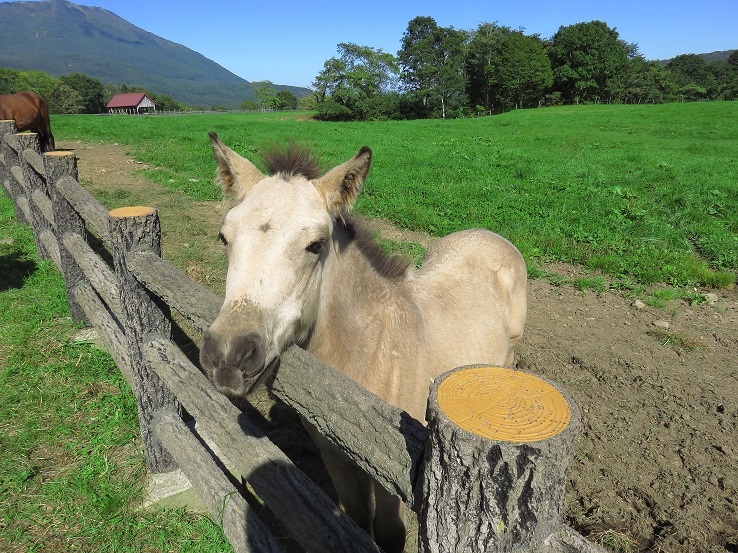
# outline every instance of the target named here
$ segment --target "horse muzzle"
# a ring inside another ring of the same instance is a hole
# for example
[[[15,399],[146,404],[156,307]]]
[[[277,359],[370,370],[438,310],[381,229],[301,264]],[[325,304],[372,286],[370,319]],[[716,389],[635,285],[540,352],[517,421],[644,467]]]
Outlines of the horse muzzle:
[[[200,355],[200,363],[205,373],[219,391],[229,396],[245,396],[266,371],[264,339],[256,332],[250,332],[243,334],[226,335],[222,333],[214,332],[211,328],[204,333]]]

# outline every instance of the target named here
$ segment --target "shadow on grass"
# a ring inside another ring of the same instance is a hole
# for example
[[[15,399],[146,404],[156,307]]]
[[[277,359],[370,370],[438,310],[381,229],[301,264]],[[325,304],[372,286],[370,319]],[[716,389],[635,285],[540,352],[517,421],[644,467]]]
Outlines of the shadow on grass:
[[[24,284],[28,277],[32,275],[36,270],[38,265],[35,261],[27,259],[22,251],[11,252],[0,256],[0,292],[21,288]]]

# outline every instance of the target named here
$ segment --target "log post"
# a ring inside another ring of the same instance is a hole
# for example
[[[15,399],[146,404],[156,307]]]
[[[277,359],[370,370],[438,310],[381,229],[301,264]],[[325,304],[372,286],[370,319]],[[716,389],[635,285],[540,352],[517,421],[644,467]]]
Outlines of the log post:
[[[138,206],[115,209],[109,212],[109,233],[115,268],[120,284],[120,303],[123,313],[126,338],[128,344],[133,383],[133,390],[137,401],[138,415],[147,467],[151,473],[168,472],[176,468],[176,463],[171,455],[154,434],[152,426],[154,414],[161,409],[176,412],[180,410],[173,395],[143,358],[142,347],[148,336],[160,336],[168,340],[171,334],[170,312],[168,307],[138,282],[128,269],[127,254],[138,251],[152,251],[161,257],[161,239],[160,224],[157,211],[149,207]]]
[[[54,212],[54,231],[59,249],[61,268],[65,281],[71,318],[77,323],[89,323],[83,309],[76,301],[74,291],[78,284],[85,279],[84,273],[64,244],[64,235],[68,233],[76,234],[85,239],[86,235],[86,228],[84,222],[57,187],[57,183],[64,178],[78,179],[77,160],[74,152],[62,151],[56,151],[43,154],[44,165],[46,172],[46,181]]]
[[[551,535],[561,531],[567,467],[572,459],[580,418],[578,408],[560,389],[537,376],[505,368],[486,366],[470,366],[453,370],[436,379],[431,387],[427,415],[429,434],[426,450],[422,492],[423,499],[419,519],[420,553],[469,552],[487,553],[537,550]]]

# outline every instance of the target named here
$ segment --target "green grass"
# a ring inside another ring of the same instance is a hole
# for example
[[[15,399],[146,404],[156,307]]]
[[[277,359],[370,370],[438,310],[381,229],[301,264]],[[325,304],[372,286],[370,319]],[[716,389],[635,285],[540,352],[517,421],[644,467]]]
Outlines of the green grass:
[[[30,226],[16,224],[10,200],[3,196],[0,200],[0,551],[141,552],[182,551],[226,551],[230,549],[219,528],[207,518],[181,512],[136,510],[142,496],[144,466],[133,394],[107,353],[73,342],[69,338],[77,329],[69,317],[63,278],[51,263],[38,260]]]
[[[373,170],[356,208],[367,215],[383,217],[402,227],[438,235],[478,225],[503,234],[518,246],[530,266],[554,260],[575,263],[617,278],[627,278],[645,284],[732,286],[738,264],[738,103],[716,102],[649,106],[585,106],[522,110],[493,117],[447,121],[438,120],[362,123],[326,123],[278,113],[144,118],[72,116],[54,118],[54,131],[60,140],[80,140],[123,143],[140,160],[157,167],[146,172],[156,181],[185,191],[195,200],[216,200],[219,192],[211,184],[214,168],[206,132],[214,129],[229,146],[258,163],[258,148],[294,139],[311,145],[330,167],[347,159],[365,144],[374,149]]]

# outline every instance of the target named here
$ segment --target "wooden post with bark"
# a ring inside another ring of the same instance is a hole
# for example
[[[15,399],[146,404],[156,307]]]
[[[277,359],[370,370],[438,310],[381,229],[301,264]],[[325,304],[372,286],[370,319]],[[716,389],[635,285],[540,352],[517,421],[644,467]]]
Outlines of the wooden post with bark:
[[[64,275],[71,318],[78,323],[82,322],[89,323],[83,309],[75,299],[74,289],[85,279],[83,272],[64,244],[64,238],[66,234],[75,234],[84,239],[86,235],[86,229],[84,221],[59,190],[58,184],[65,178],[70,178],[76,181],[78,177],[77,160],[74,152],[60,151],[44,153],[43,158],[46,175],[46,183],[52,203],[54,212],[54,230],[59,250],[61,269]]]
[[[560,389],[537,376],[505,368],[485,366],[470,366],[453,370],[437,378],[431,389],[427,413],[429,437],[426,447],[419,526],[420,553],[468,552],[489,553],[520,551],[580,551],[584,549],[561,547],[569,533],[562,520],[567,469],[572,459],[580,418],[578,408]]]
[[[160,224],[157,211],[149,207],[138,206],[115,209],[109,212],[109,237],[113,252],[115,269],[120,285],[120,304],[123,312],[125,332],[128,345],[134,392],[137,401],[138,415],[147,467],[151,473],[168,472],[176,468],[176,461],[155,435],[152,427],[154,415],[159,411],[179,412],[179,408],[175,398],[142,356],[143,344],[156,335],[168,339],[171,335],[170,308],[140,284],[129,270],[127,257],[131,252],[150,251],[161,257]]]

